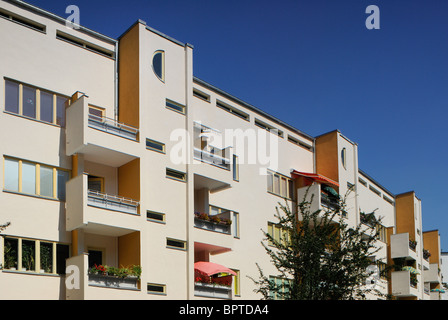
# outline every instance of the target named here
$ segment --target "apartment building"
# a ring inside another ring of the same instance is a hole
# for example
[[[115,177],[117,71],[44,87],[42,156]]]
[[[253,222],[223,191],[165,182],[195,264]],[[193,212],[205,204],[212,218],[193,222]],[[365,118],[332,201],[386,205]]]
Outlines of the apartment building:
[[[395,196],[358,167],[358,146],[337,130],[313,137],[193,75],[193,46],[169,37],[139,20],[115,40],[86,28],[67,28],[65,19],[18,0],[1,0],[0,5],[1,77],[3,88],[0,93],[3,111],[0,115],[0,136],[0,149],[3,165],[0,175],[3,184],[0,196],[0,223],[12,222],[1,234],[0,249],[2,268],[0,274],[0,299],[261,299],[248,276],[258,277],[257,263],[274,278],[276,271],[260,242],[263,238],[262,230],[277,234],[275,208],[280,201],[293,205],[308,187],[315,196],[317,209],[333,205],[324,192],[328,187],[346,197],[348,222],[380,229],[379,250],[372,262],[380,271],[399,258],[404,261],[401,270],[392,272],[390,278],[377,277],[373,279],[383,293],[406,299],[436,299],[436,289],[440,289],[440,274],[434,274],[440,259],[440,240],[437,232],[423,233],[420,201],[413,192]],[[116,277],[101,276],[100,266],[112,267]],[[221,274],[212,285],[203,279],[217,273]],[[408,251],[410,240],[416,241],[415,254]],[[222,268],[209,273],[201,267],[210,267]],[[411,267],[418,271],[416,290],[414,278]],[[424,259],[423,252],[431,252],[430,260]],[[128,276],[123,276],[123,267],[129,267]]]

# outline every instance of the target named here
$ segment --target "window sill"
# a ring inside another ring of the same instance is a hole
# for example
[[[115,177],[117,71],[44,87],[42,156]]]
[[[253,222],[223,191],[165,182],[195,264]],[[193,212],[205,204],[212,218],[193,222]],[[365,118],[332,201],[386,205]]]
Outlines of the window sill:
[[[32,121],[48,125],[58,128],[62,129],[64,128],[60,125],[48,122],[33,118],[22,115],[12,112],[4,110],[3,112],[6,114],[13,116],[14,116],[28,120],[32,120]]]
[[[5,273],[22,274],[26,275],[43,276],[57,277],[61,277],[63,275],[58,274],[48,273],[41,272],[41,273],[33,271],[14,270],[12,269],[2,269],[2,272]]]
[[[29,194],[15,191],[5,190],[4,188],[3,192],[17,195],[26,196],[34,198],[42,199],[47,200],[58,202],[65,202],[65,200],[61,200],[56,198],[46,197],[38,195]]]

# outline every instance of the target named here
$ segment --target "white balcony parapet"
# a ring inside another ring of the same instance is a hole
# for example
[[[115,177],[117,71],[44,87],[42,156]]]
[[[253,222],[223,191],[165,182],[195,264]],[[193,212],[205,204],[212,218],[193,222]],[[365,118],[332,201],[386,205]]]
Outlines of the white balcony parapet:
[[[198,148],[194,148],[194,158],[201,161],[226,169],[230,169],[230,159],[225,155],[228,153],[227,148],[223,149],[220,149],[215,147],[211,147],[209,151],[202,149]]]
[[[103,131],[108,133],[117,135],[126,138],[133,140],[137,140],[139,130],[133,127],[119,122],[113,119],[105,117],[97,116],[98,115],[89,114],[88,119],[88,123],[89,127]]]
[[[408,259],[417,260],[417,255],[415,251],[415,249],[410,248],[410,242],[409,233],[401,233],[399,234],[395,234],[391,235],[391,257],[392,259],[399,258],[404,258]]]
[[[134,214],[138,214],[138,210],[139,202],[135,200],[127,198],[114,195],[111,195],[92,190],[88,190],[88,199],[87,203],[88,205],[100,208],[117,211],[127,213]]]
[[[194,291],[195,296],[207,297],[208,298],[227,299],[231,299],[232,297],[232,291],[231,287],[217,284],[212,284],[196,282],[195,284]]]

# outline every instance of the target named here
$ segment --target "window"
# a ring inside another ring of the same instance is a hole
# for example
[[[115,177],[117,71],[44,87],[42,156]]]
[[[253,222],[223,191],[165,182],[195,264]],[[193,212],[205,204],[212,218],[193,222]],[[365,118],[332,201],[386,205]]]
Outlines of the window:
[[[232,269],[236,274],[237,275],[233,277],[233,281],[234,295],[237,296],[241,296],[241,292],[240,280],[241,276],[240,275],[240,270]]]
[[[238,156],[234,155],[233,156],[233,161],[232,165],[233,179],[235,181],[239,181],[239,169]]]
[[[148,139],[146,139],[146,148],[150,150],[156,151],[161,153],[165,153],[165,144],[159,142],[154,140]]]
[[[273,224],[275,223],[268,222],[268,233],[272,238],[274,241],[285,244],[290,241],[289,240],[289,235],[288,231],[285,230],[281,228],[282,227],[277,224]],[[269,245],[274,245],[271,239],[269,241]]]
[[[371,186],[369,186],[369,189],[373,192],[379,196],[381,196],[381,192],[375,188]]]
[[[158,78],[160,80],[165,83],[165,60],[165,52],[161,50],[157,50],[153,55],[152,62],[152,67],[155,74]]]
[[[34,195],[47,198],[52,198],[61,200],[65,200],[65,185],[69,178],[69,171],[23,160],[5,157],[4,162],[5,173],[4,186],[4,190],[7,191],[22,193],[30,195]]]
[[[67,97],[41,89],[10,80],[5,80],[5,111],[47,123],[55,124],[64,127],[65,125],[65,110],[68,105],[70,100]]]
[[[346,168],[346,148],[343,148],[341,151],[341,162],[345,170]]]
[[[66,259],[69,258],[69,245],[53,242],[30,239],[26,239],[9,237],[4,237],[4,270],[13,270],[33,272],[57,274],[65,274],[66,263]]]
[[[267,124],[263,122],[258,119],[255,119],[255,125],[271,133],[276,134],[280,137],[283,137],[283,133],[282,131]]]
[[[185,114],[185,106],[171,100],[166,99],[166,108],[180,113],[183,114]]]
[[[367,182],[360,178],[358,180],[363,186],[367,187]]]
[[[0,10],[0,17],[2,17],[6,19],[24,26],[41,32],[45,32],[46,28],[44,25],[39,24],[35,22],[19,16],[17,15],[13,15],[7,12],[2,10],[1,12]]]
[[[312,150],[312,146],[309,145],[295,138],[290,135],[288,135],[288,141],[301,147],[311,151]]]
[[[153,294],[166,294],[166,285],[160,284],[148,283],[147,286],[147,292]]]
[[[269,279],[275,286],[277,290],[270,292],[270,295],[271,299],[276,300],[282,299],[283,294],[287,294],[289,290],[289,288],[291,284],[291,280],[283,278],[272,276],[270,276]]]
[[[172,248],[177,249],[186,250],[186,243],[185,241],[168,238],[167,239],[166,244],[168,248]]]
[[[287,177],[271,171],[268,171],[267,180],[267,191],[271,193],[291,200],[294,199],[294,184],[293,180]]]
[[[203,92],[196,89],[193,89],[193,96],[208,102],[210,102],[210,96],[207,94]]]
[[[166,177],[172,179],[185,182],[186,180],[186,173],[181,172],[176,170],[167,168],[166,171]]]
[[[237,212],[232,212],[232,219],[233,231],[233,235],[235,238],[239,238],[240,236],[240,232],[239,217],[239,213]]]
[[[216,102],[216,106],[224,110],[241,118],[245,120],[249,121],[249,115],[227,104],[221,101],[217,100]]]
[[[166,214],[162,213],[151,211],[148,210],[147,213],[147,218],[148,220],[152,220],[158,222],[165,222],[165,215]]]
[[[64,41],[71,44],[85,49],[93,52],[99,54],[112,58],[114,57],[114,53],[113,52],[106,49],[98,46],[92,43],[90,43],[79,38],[77,38],[71,35],[64,33],[59,30],[57,30],[56,37],[56,39]]]
[[[93,120],[100,121],[104,118],[105,113],[105,109],[91,105],[89,105],[89,118]]]

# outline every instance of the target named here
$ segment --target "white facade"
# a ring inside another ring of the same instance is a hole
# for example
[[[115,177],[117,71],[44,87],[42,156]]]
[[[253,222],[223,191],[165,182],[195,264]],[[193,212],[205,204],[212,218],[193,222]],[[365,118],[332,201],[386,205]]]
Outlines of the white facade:
[[[378,240],[379,251],[372,261],[386,263],[389,258],[387,229],[395,236],[397,229],[395,196],[358,168],[358,146],[337,131],[315,138],[193,76],[193,46],[175,40],[138,21],[116,40],[86,29],[75,30],[67,28],[63,19],[22,2],[1,0],[0,5],[0,62],[1,91],[0,136],[0,149],[3,164],[0,179],[3,183],[0,195],[0,224],[8,221],[12,224],[3,231],[0,243],[2,266],[0,274],[1,299],[202,299],[206,298],[259,299],[248,276],[258,278],[257,262],[266,274],[275,275],[276,271],[260,243],[270,224],[275,223],[275,208],[281,201],[291,203],[299,192],[293,172],[318,173],[336,181],[341,195],[347,194],[348,221],[353,225],[361,223],[361,213],[373,213],[384,228],[383,237]],[[142,272],[138,283],[113,283],[124,291],[104,288],[103,280],[87,274],[93,263],[116,267],[140,264]],[[213,290],[197,282],[194,267],[196,261],[215,262],[236,272],[232,287]],[[78,267],[80,289],[66,288],[65,265]],[[420,201],[415,206],[417,228],[411,238],[419,237],[417,252],[423,250]],[[212,223],[200,219],[201,215],[231,221],[231,225]],[[384,294],[388,294],[388,280],[377,278],[377,284]],[[58,103],[60,97],[71,101],[61,109]],[[425,299],[421,285],[416,298]]]

